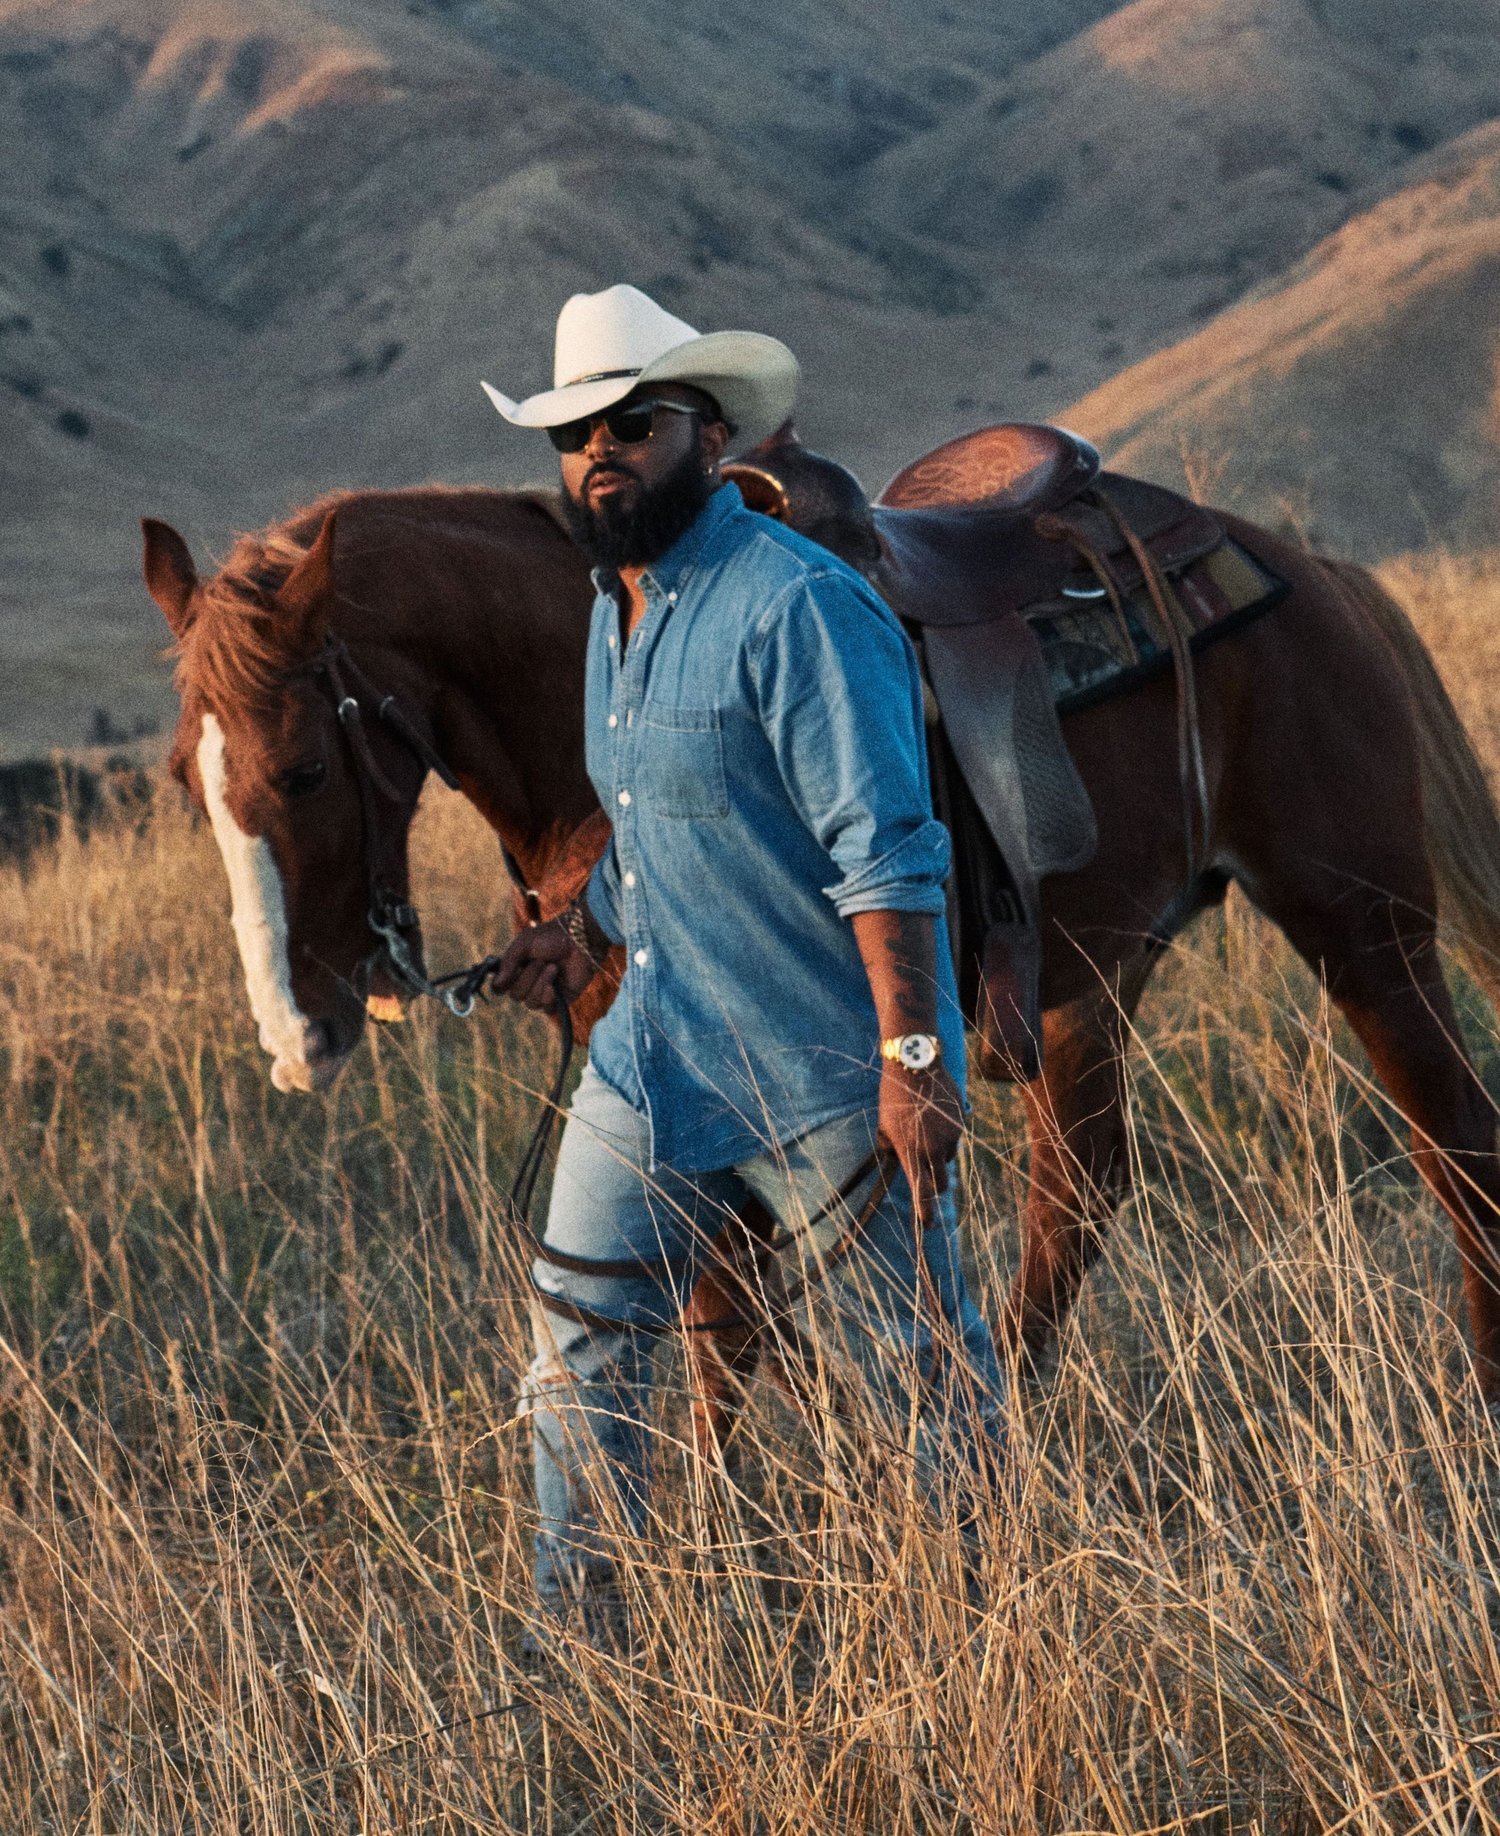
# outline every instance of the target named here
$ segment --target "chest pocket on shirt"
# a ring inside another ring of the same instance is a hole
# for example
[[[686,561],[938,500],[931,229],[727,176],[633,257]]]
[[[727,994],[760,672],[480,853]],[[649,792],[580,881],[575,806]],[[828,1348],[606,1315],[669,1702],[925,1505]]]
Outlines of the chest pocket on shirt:
[[[729,810],[720,710],[666,706],[648,701],[641,709],[636,776],[642,808],[660,816],[691,818],[725,817]]]

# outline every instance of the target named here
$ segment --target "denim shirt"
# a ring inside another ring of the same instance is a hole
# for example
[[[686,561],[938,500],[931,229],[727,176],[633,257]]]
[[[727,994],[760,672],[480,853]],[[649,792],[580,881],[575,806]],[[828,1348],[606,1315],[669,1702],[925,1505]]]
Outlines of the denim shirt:
[[[650,1122],[653,1163],[697,1172],[731,1166],[834,1118],[877,1105],[880,1071],[878,1022],[851,915],[880,908],[943,914],[950,838],[931,813],[920,680],[913,649],[895,617],[859,576],[828,552],[744,506],[735,486],[723,485],[681,538],[642,575],[646,610],[626,646],[614,575],[599,569],[587,657],[585,717],[588,770],[614,835],[588,886],[590,911],[627,954],[621,994],[591,1035],[594,1070]],[[964,1044],[945,923],[937,923],[939,1028],[946,1062],[962,1087]]]

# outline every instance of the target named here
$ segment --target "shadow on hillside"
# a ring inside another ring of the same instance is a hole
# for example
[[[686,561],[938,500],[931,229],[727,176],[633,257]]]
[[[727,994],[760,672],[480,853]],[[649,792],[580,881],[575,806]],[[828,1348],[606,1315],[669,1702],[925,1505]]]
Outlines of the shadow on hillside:
[[[82,836],[120,815],[146,815],[153,795],[153,776],[124,754],[110,755],[98,768],[67,759],[30,759],[0,766],[0,862],[25,861],[36,848],[53,841],[67,828]]]

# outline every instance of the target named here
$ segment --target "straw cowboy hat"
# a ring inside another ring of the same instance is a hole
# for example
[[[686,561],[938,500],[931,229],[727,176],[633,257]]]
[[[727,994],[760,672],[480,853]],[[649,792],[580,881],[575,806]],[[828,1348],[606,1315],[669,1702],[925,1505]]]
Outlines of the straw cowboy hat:
[[[754,332],[730,331],[704,334],[672,315],[635,287],[621,284],[595,294],[577,294],[566,300],[557,321],[553,388],[517,403],[485,382],[481,385],[498,411],[512,424],[543,429],[600,413],[647,383],[668,381],[696,386],[711,395],[734,430],[737,444],[752,445],[776,430],[792,413],[799,376],[798,361],[780,340]]]

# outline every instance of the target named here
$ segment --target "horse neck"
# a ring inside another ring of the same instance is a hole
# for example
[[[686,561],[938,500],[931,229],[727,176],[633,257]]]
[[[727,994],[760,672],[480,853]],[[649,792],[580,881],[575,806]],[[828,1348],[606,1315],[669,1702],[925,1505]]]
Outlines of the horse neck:
[[[361,607],[358,635],[344,634],[361,649],[385,653],[387,669],[400,673],[402,697],[425,716],[438,751],[459,781],[459,788],[501,838],[531,885],[540,885],[566,854],[570,837],[598,807],[584,767],[582,706],[585,646],[591,593],[581,561],[538,528],[535,544],[482,545],[467,555],[448,538],[425,593],[418,554],[404,577],[416,591],[373,593],[356,578],[345,585],[346,596]]]

